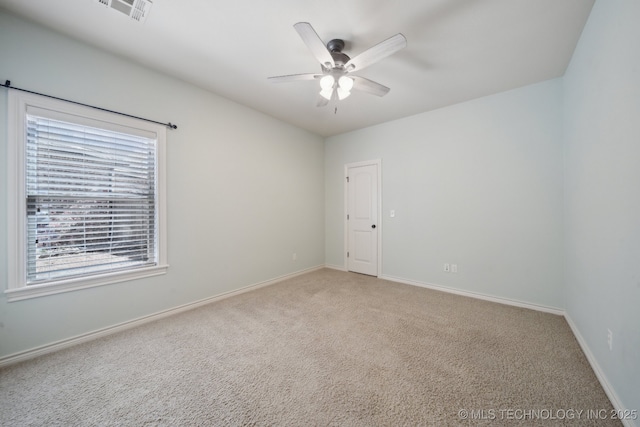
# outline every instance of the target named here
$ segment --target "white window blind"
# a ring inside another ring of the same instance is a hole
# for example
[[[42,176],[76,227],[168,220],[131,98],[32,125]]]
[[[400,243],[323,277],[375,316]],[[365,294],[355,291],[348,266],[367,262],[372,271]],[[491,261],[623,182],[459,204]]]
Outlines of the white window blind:
[[[27,286],[57,279],[158,265],[158,239],[156,161],[157,139],[28,114],[26,118],[26,232],[26,272]]]

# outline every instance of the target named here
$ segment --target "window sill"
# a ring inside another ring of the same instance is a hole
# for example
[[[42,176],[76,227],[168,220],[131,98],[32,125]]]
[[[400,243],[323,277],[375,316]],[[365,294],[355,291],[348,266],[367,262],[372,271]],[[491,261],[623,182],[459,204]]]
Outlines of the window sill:
[[[100,286],[132,280],[155,276],[166,274],[169,265],[156,266],[144,268],[123,272],[101,274],[93,277],[82,277],[57,281],[39,285],[34,285],[17,288],[9,289],[4,292],[8,302],[18,301],[38,297]]]

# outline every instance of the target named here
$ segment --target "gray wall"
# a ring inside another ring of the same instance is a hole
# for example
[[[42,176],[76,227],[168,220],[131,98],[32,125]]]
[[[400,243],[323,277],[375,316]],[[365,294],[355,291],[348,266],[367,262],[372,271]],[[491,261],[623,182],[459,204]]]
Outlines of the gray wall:
[[[345,163],[381,158],[382,162],[382,275],[557,308],[564,308],[562,257],[562,132],[561,81],[557,79],[329,138],[325,142],[326,217],[326,263],[344,269],[344,211],[343,180]],[[459,270],[457,274],[443,272],[443,263],[457,263]],[[390,209],[395,210],[396,216],[390,219]]]
[[[324,198],[323,139],[203,90],[136,65],[16,18],[0,11],[0,79],[11,79],[13,85],[158,120],[175,122],[180,127],[167,135],[169,273],[164,276],[9,303],[0,292],[0,357],[64,339],[256,283],[324,264]],[[7,289],[7,251],[6,116],[7,90],[1,89],[0,95],[0,289]],[[292,252],[297,252],[297,261],[292,261]]]
[[[640,3],[636,0],[599,0],[595,4],[564,79],[565,103],[565,241],[567,312],[621,401],[627,408],[640,410],[640,22]],[[613,350],[609,350],[607,343],[607,328],[613,332]]]

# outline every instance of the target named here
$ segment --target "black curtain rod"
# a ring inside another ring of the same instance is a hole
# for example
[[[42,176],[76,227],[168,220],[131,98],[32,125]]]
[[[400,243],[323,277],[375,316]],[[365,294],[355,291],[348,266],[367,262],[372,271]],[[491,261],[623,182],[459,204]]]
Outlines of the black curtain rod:
[[[99,107],[78,102],[45,94],[40,93],[12,86],[10,80],[6,80],[4,84],[0,84],[0,86],[29,93],[38,95],[57,100],[59,100],[82,106],[88,107],[99,110],[124,116],[137,119],[142,120],[153,123],[163,125],[171,129],[177,129],[177,125],[170,123],[164,123],[144,118],[131,115],[124,113],[111,110]]]

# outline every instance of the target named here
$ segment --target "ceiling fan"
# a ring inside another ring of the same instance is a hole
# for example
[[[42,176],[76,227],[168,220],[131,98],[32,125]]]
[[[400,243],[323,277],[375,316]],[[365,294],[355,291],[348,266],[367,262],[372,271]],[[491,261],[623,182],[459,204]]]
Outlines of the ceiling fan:
[[[340,39],[333,39],[325,45],[309,22],[298,22],[294,27],[304,42],[321,65],[321,73],[296,74],[270,77],[268,79],[275,83],[309,80],[320,80],[320,89],[317,106],[321,107],[336,99],[342,100],[349,96],[352,90],[357,90],[381,97],[387,94],[390,88],[368,79],[351,74],[365,68],[393,54],[406,46],[406,38],[400,33],[393,36],[372,47],[353,58],[351,58],[342,52],[345,45],[344,41]]]

